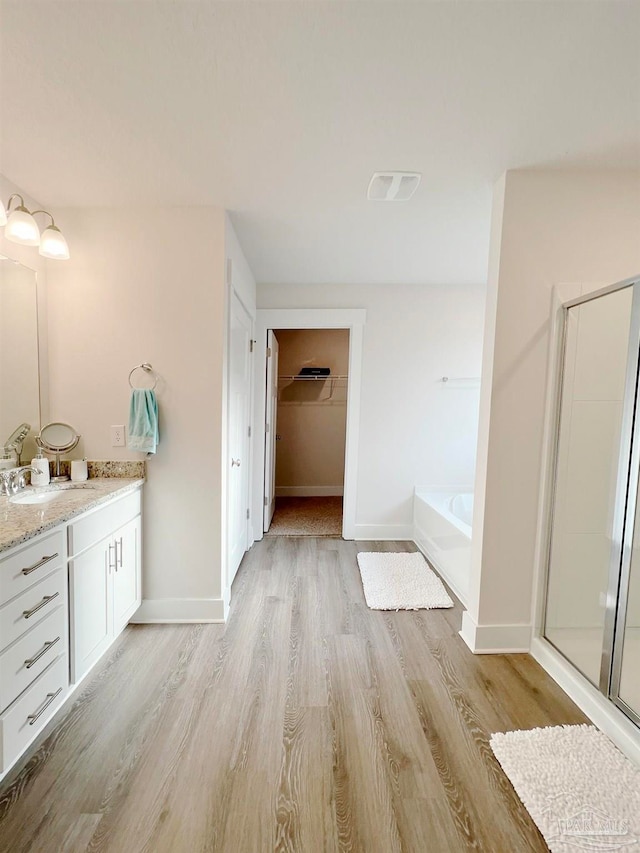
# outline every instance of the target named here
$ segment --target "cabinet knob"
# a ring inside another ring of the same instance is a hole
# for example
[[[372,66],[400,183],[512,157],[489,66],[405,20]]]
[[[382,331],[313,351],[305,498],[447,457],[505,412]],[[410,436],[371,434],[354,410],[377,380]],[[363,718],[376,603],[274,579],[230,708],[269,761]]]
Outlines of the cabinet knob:
[[[241,464],[241,460],[239,459],[234,459],[232,458],[231,462],[231,466],[233,467],[235,466],[240,467]]]

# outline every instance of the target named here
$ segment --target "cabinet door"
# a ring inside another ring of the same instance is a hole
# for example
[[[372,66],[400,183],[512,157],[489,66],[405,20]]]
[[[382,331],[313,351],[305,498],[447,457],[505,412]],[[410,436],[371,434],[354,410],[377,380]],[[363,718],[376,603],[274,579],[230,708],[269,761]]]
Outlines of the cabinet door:
[[[114,562],[113,541],[105,539],[89,549],[82,555],[70,561],[71,627],[71,677],[73,682],[77,682],[107,649],[112,640],[112,585],[109,558]]]
[[[141,532],[141,520],[139,515],[122,527],[114,535],[116,562],[116,570],[112,573],[113,583],[113,627],[114,635],[119,634],[124,628],[141,603],[141,563],[140,554]]]

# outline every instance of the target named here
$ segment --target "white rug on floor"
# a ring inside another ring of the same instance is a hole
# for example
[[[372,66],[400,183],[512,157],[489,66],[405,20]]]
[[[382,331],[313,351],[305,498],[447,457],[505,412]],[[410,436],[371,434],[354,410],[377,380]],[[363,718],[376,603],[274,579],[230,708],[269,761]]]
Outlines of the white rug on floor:
[[[589,851],[640,851],[640,769],[620,752],[607,736],[594,727],[586,725],[552,727],[493,734],[490,741],[493,752],[523,803],[541,832],[552,853],[574,853],[578,850]]]
[[[450,608],[454,606],[442,582],[429,567],[421,553],[360,552],[357,556],[366,602],[369,608],[383,610]]]

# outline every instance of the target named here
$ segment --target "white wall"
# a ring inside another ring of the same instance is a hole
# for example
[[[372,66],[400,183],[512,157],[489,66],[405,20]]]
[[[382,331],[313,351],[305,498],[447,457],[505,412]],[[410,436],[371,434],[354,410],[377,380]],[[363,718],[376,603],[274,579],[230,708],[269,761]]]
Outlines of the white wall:
[[[110,424],[127,424],[130,390],[127,379],[132,366],[149,361],[162,379],[157,388],[160,412],[160,443],[157,455],[147,461],[148,480],[144,495],[144,561],[142,618],[220,618],[222,614],[221,589],[222,521],[223,391],[226,287],[225,282],[225,211],[215,208],[120,209],[61,210],[72,259],[49,268],[49,342],[51,417],[72,423],[83,436],[82,452],[92,459],[143,458],[141,454],[110,446]]]
[[[469,610],[463,622],[463,635],[472,648],[527,648],[532,618],[532,589],[536,549],[544,421],[552,289],[555,284],[571,282],[595,287],[626,278],[640,271],[640,174],[625,172],[510,171],[495,189],[489,281],[487,332],[484,361],[476,488],[486,493],[474,516],[474,549]]]
[[[322,381],[279,381],[277,420],[276,467],[276,494],[296,496],[329,495],[342,495],[344,479],[347,401],[347,379],[329,379]],[[348,376],[349,348],[349,331],[345,329],[285,329],[276,331],[279,348],[279,376],[296,376],[303,366],[329,367],[332,376]]]
[[[247,261],[229,215],[225,213],[225,256],[227,260],[227,282],[232,286],[251,317],[255,317],[256,305],[256,282],[252,271]]]
[[[480,369],[484,288],[480,286],[318,286],[258,285],[258,308],[367,308],[367,320],[364,330],[363,367],[360,421],[356,525],[373,538],[412,538],[412,500],[414,485],[467,485],[473,481],[477,420],[478,391],[474,389],[446,390],[440,380],[442,376],[478,376]]]

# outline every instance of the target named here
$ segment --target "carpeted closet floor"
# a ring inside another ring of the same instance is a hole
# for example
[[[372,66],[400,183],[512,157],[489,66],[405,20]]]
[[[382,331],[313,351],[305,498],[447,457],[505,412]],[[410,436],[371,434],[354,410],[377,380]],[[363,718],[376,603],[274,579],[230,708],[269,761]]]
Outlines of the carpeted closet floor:
[[[332,497],[276,497],[276,508],[270,528],[265,535],[270,536],[317,536],[340,537],[342,532],[342,496]]]

